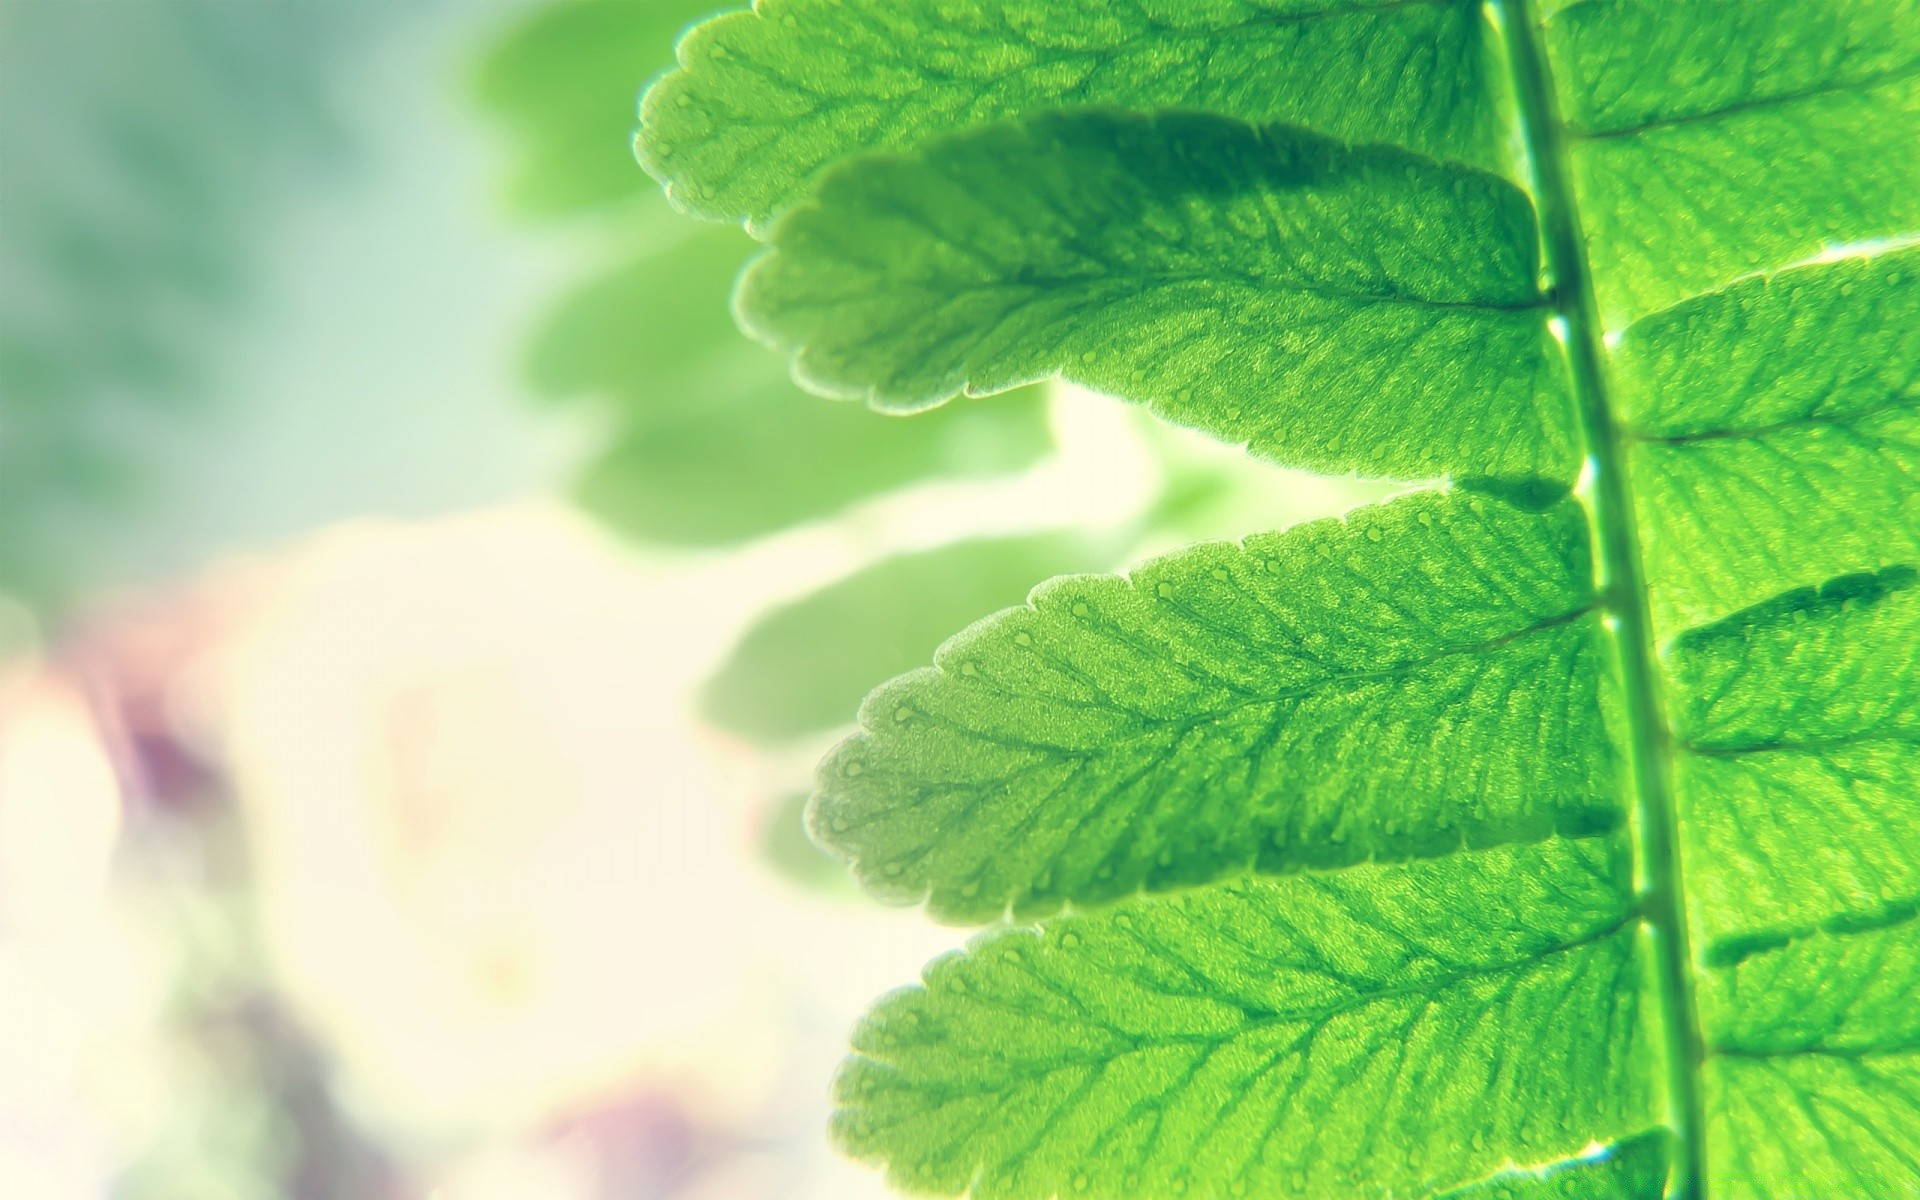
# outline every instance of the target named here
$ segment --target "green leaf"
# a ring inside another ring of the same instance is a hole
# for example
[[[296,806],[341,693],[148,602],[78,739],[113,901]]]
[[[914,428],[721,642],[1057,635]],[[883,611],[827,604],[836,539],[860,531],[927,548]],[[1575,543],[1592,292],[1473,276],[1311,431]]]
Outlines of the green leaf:
[[[1149,403],[1160,414],[1290,464],[1420,479],[1450,471],[1491,476],[1572,478],[1575,451],[1557,350],[1543,322],[1532,214],[1523,192],[1498,177],[1384,148],[1353,150],[1311,133],[1196,115],[1079,114],[1043,118],[938,142],[907,158],[865,159],[827,177],[813,202],[795,210],[773,230],[773,247],[741,284],[742,315],[763,338],[794,351],[796,375],[815,389],[905,411],[1053,376]]]
[[[1664,629],[1680,629],[1718,619],[1788,589],[1819,584],[1834,576],[1920,560],[1920,313],[1920,249],[1854,258],[1749,279],[1638,323],[1625,332],[1614,361],[1622,412],[1635,440],[1630,459],[1657,623]]]
[[[1879,929],[1815,934],[1755,955],[1708,979],[1702,1014],[1715,1053],[1706,1066],[1707,1098],[1713,1118],[1708,1160],[1716,1164],[1714,1196],[1738,1200],[1775,1200],[1805,1196],[1902,1196],[1915,1189],[1914,1130],[1920,1127],[1920,1007],[1911,1002],[1920,984],[1920,929],[1910,911],[1903,920]]]
[[[1920,840],[1913,835],[1920,793],[1920,680],[1913,667],[1913,647],[1920,644],[1920,591],[1910,568],[1857,578],[1790,595],[1686,639],[1674,652],[1670,673],[1684,704],[1676,707],[1675,726],[1684,740],[1679,798],[1689,852],[1695,920],[1706,950],[1726,958],[1823,929],[1860,929],[1909,919],[1920,905]]]
[[[1808,4],[1772,0],[1590,0],[1565,6],[1547,25],[1548,44],[1569,126],[1572,159],[1604,318],[1616,326],[1751,272],[1775,270],[1839,244],[1912,234],[1920,224],[1920,81],[1920,7],[1911,0],[1824,0]]]
[[[810,821],[874,892],[962,921],[1070,915],[995,934],[875,1008],[841,1086],[840,1138],[911,1190],[1001,1198],[1667,1196],[1680,1200],[1825,1200],[1920,1195],[1920,586],[1920,282],[1920,2],[1900,0],[1495,0],[1489,11],[1505,58],[1491,80],[1462,69],[1523,167],[1428,143],[1365,87],[1302,88],[1304,71],[1388,79],[1407,63],[1372,36],[1275,55],[1213,5],[1166,6],[1142,38],[1130,97],[1088,87],[983,104],[973,80],[1019,78],[1029,30],[1124,27],[1142,7],[987,0],[955,5],[771,4],[710,26],[648,102],[643,145],[683,200],[772,229],[740,304],[811,386],[906,410],[1062,374],[1295,466],[1459,481],[1459,486],[1281,534],[1186,549],[1121,578],[1068,578],[960,636],[866,702],[862,731],[826,761]],[[1201,39],[1221,81],[1257,76],[1276,113],[1202,86],[1160,96],[1172,30]],[[1303,17],[1377,32],[1420,4]],[[931,98],[875,107],[859,100],[906,81]]]
[[[760,618],[704,688],[702,707],[706,718],[721,727],[760,740],[777,741],[847,725],[873,684],[924,662],[951,629],[1022,600],[1035,584],[1053,575],[1107,565],[1113,554],[1088,538],[1064,533],[967,541],[885,559]]]
[[[1506,161],[1485,20],[1471,0],[1134,0],[1088,5],[1042,0],[970,5],[924,0],[765,0],[700,26],[679,48],[681,68],[649,91],[644,104],[639,154],[677,202],[700,215],[762,223],[798,199],[821,167],[861,152],[902,148],[943,132],[1057,107],[1087,104],[1204,110],[1249,120],[1294,122],[1346,139],[1398,142],[1428,153],[1497,167]]]
[[[835,1134],[852,1155],[888,1164],[891,1182],[908,1190],[1003,1200],[1047,1200],[1054,1195],[1350,1197],[1358,1180],[1379,1195],[1418,1195],[1500,1174],[1519,1152],[1529,1164],[1571,1159],[1655,1122],[1645,1069],[1651,1053],[1639,1015],[1643,983],[1627,856],[1619,842],[1602,838],[1485,851],[1403,866],[1366,866],[1339,875],[1242,880],[991,936],[928,969],[924,986],[884,999],[854,1035],[855,1055],[838,1080]],[[1461,1112],[1473,1112],[1476,1138],[1462,1137]]]
[[[1622,816],[1599,696],[1606,663],[1590,593],[1585,518],[1571,502],[1538,516],[1467,495],[1425,494],[1286,533],[1185,550],[1120,577],[1057,579],[1019,608],[977,625],[941,648],[935,667],[876,690],[862,711],[864,730],[823,763],[813,828],[882,897],[926,901],[938,916],[973,921],[1174,888],[1237,874],[1447,854],[1463,847],[1609,829]]]

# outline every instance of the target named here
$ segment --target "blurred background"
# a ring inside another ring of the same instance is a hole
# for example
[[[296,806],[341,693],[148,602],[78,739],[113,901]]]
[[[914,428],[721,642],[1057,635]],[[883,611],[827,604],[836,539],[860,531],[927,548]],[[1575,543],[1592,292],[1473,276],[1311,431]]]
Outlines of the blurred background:
[[[751,240],[672,213],[628,152],[636,95],[710,3],[662,0],[0,0],[0,1196],[12,1200],[740,1200],[880,1196],[868,1171],[836,1160],[823,1135],[828,1080],[859,1009],[966,935],[866,901],[801,828],[812,761],[851,725],[863,692],[1054,573],[1115,569],[1186,542],[1271,529],[1378,497],[1372,485],[1287,475],[1071,388],[1035,388],[900,419],[809,396],[731,326],[726,297]]]

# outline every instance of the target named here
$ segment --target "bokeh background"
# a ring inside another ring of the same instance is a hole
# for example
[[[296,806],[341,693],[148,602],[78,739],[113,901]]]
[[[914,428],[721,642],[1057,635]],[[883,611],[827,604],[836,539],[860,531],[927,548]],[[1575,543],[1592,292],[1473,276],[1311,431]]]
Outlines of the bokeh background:
[[[811,762],[849,727],[868,687],[927,660],[939,640],[1061,572],[1114,569],[1185,542],[1270,529],[1377,498],[1378,488],[1263,468],[1101,397],[1047,386],[900,419],[809,396],[731,325],[726,297],[750,239],[673,214],[628,152],[636,95],[710,3],[674,0],[0,0],[0,1196],[10,1200],[849,1200],[882,1194],[870,1172],[835,1158],[824,1137],[827,1084],[853,1017],[966,934],[866,901],[801,828]]]

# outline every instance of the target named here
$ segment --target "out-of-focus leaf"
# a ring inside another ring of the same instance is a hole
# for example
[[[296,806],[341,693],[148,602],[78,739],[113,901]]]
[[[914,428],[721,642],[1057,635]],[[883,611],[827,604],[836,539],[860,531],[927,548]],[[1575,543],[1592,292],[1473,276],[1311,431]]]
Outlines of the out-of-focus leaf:
[[[776,741],[852,723],[861,698],[877,682],[925,660],[953,629],[1023,601],[1033,585],[1053,575],[1110,566],[1115,551],[1091,538],[1066,534],[1046,535],[971,540],[883,560],[764,617],[746,636],[707,686],[702,702],[706,716],[718,726],[755,738]]]
[[[784,796],[768,808],[760,836],[760,848],[763,858],[780,876],[812,892],[849,898],[861,898],[848,867],[813,842],[805,829],[805,811],[810,793],[799,791]]]
[[[1044,456],[1050,445],[1040,390],[1032,388],[903,420],[856,405],[824,401],[792,384],[780,359],[749,344],[731,323],[727,302],[735,266],[752,242],[738,229],[715,227],[643,256],[578,291],[552,318],[531,349],[529,372],[537,388],[552,398],[594,396],[611,415],[612,442],[584,472],[575,492],[585,506],[619,530],[638,538],[675,544],[725,543],[770,533],[917,480],[1018,471]]]
[[[574,494],[585,507],[616,528],[642,539],[682,545],[724,544],[772,533],[803,521],[828,516],[856,502],[916,481],[1018,470],[1037,459],[1049,445],[1038,392],[1031,390],[912,420],[881,415],[856,406],[831,404],[802,392],[775,372],[754,384],[718,393],[711,408],[635,425],[582,474]]]
[[[631,147],[640,82],[671,64],[673,40],[687,24],[725,5],[718,0],[586,0],[545,7],[494,49],[481,66],[476,87],[483,105],[518,134],[519,158],[507,196],[515,212],[536,217],[563,215],[656,191],[649,179],[637,168]]]

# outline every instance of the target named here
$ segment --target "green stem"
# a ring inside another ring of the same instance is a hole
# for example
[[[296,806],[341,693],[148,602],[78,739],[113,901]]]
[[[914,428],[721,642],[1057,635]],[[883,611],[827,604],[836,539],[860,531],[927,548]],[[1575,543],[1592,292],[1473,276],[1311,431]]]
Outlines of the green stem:
[[[1524,143],[1542,225],[1544,259],[1563,331],[1575,405],[1589,455],[1592,512],[1601,584],[1614,635],[1623,688],[1631,776],[1635,792],[1636,870],[1642,908],[1652,932],[1665,1047],[1669,1117],[1679,1147],[1668,1195],[1676,1200],[1706,1200],[1703,1106],[1698,1078],[1705,1051],[1696,1013],[1671,767],[1671,735],[1660,691],[1660,676],[1625,464],[1623,437],[1609,403],[1602,336],[1568,156],[1538,15],[1531,0],[1496,0],[1508,46]]]

